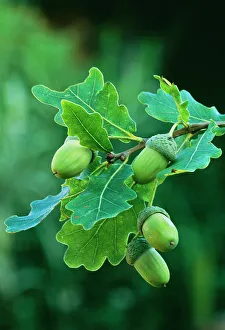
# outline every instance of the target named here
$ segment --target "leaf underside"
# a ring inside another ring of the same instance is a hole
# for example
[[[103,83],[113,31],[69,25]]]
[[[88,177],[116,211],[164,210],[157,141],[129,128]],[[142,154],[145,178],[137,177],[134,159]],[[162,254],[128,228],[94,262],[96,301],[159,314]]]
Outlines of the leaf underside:
[[[146,111],[149,115],[161,121],[166,122],[175,123],[178,121],[179,113],[173,98],[168,94],[159,89],[156,94],[145,92],[140,93],[138,98],[140,102],[147,106]],[[220,114],[215,107],[209,107],[205,106],[198,102],[193,98],[189,92],[182,90],[180,93],[183,101],[188,101],[188,109],[190,114],[189,119],[189,123],[192,124],[198,122],[204,122],[212,120],[217,121],[221,121],[225,120],[225,115]]]
[[[30,213],[26,216],[18,216],[16,215],[12,216],[5,220],[5,225],[7,226],[6,231],[6,232],[11,233],[19,232],[20,231],[29,229],[36,226],[38,224],[50,214],[51,212],[57,205],[61,200],[63,198],[69,193],[69,187],[62,187],[61,191],[58,195],[54,196],[47,196],[45,199],[33,201],[31,204],[31,209]]]

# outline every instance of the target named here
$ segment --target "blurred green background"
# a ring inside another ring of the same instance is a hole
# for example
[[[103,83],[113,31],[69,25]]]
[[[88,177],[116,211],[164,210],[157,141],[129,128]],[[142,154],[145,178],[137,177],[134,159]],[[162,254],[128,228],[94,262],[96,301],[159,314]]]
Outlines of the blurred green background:
[[[104,76],[116,86],[120,96],[120,101],[126,105],[137,122],[139,135],[147,136],[166,131],[168,126],[148,117],[143,106],[137,100],[137,96],[142,90],[155,92],[158,86],[152,74],[163,75],[191,93],[197,100],[208,106],[216,105],[220,112],[224,112],[225,38],[222,11],[216,0],[210,6],[200,0],[194,3],[186,2],[174,8],[165,1],[158,3],[131,2],[95,3],[88,1],[77,3],[67,0],[62,3],[55,1],[0,1],[0,181],[1,193],[0,222],[0,330],[44,329],[71,330],[143,329],[160,330],[225,330],[225,258],[224,191],[225,179],[224,156],[212,162],[206,170],[167,179],[158,190],[155,203],[165,208],[170,214],[180,233],[180,243],[175,252],[163,255],[171,271],[171,280],[166,289],[155,289],[143,281],[136,272],[123,261],[119,267],[112,267],[107,261],[98,272],[88,272],[84,268],[70,269],[62,262],[66,247],[56,242],[55,235],[60,229],[58,208],[38,227],[28,231],[10,235],[5,233],[4,220],[12,214],[25,215],[30,211],[29,203],[34,200],[43,198],[49,194],[57,194],[61,183],[51,174],[50,163],[54,152],[64,141],[66,130],[53,122],[55,110],[38,102],[31,94],[31,87],[36,84],[43,84],[53,89],[62,90],[70,85],[84,80],[92,66],[96,66],[103,72]],[[225,137],[219,137],[215,142],[218,147],[225,148]]]

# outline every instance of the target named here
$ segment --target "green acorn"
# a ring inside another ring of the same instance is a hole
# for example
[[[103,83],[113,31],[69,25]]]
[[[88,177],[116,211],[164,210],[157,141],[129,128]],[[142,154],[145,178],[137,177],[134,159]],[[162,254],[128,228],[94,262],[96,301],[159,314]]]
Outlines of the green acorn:
[[[153,181],[158,173],[167,167],[169,162],[176,159],[177,146],[175,140],[167,134],[159,134],[154,136],[147,140],[145,147],[133,161],[132,166],[134,173],[134,181],[140,184],[145,184]]]
[[[77,175],[81,172],[88,166],[92,159],[93,154],[91,150],[84,146],[80,145],[79,141],[76,137],[72,138],[66,140],[64,144],[58,149],[53,157],[51,165],[52,172],[54,173],[56,177],[60,178],[65,179],[73,177]]]
[[[170,273],[168,267],[166,263],[159,253],[142,237],[137,237],[130,242],[127,247],[126,260],[128,264],[133,265],[140,275],[151,285],[155,287],[164,287],[169,281],[170,277]]]
[[[150,206],[145,209],[139,213],[137,227],[138,225],[138,230],[145,238],[148,242],[152,246],[156,249],[162,252],[167,252],[174,249],[177,245],[179,241],[179,238],[177,229],[172,222],[168,213],[163,209],[159,207],[155,206]]]

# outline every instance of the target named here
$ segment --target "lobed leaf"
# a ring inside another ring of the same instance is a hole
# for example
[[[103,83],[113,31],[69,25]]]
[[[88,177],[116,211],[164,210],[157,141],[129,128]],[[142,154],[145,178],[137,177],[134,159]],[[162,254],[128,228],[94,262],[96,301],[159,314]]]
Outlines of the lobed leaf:
[[[118,100],[119,102],[119,97],[117,91],[115,87],[111,82],[106,82],[102,90],[98,94],[95,100],[93,106],[96,111],[101,114],[102,117],[108,120],[104,122],[104,126],[108,132],[109,135],[116,136],[123,136],[128,134],[121,129],[121,128],[129,132],[136,132],[136,125],[129,115],[128,109],[123,105],[119,105]]]
[[[136,131],[136,125],[129,115],[127,108],[123,105],[119,105],[118,100],[119,100],[117,91],[113,84],[109,83],[104,84],[103,74],[96,68],[94,67],[89,70],[89,75],[86,80],[82,83],[70,86],[65,91],[61,92],[52,90],[43,85],[37,85],[32,88],[33,95],[41,102],[52,106],[58,108],[59,110],[55,117],[55,121],[60,125],[65,125],[62,115],[62,108],[61,101],[66,100],[81,106],[89,113],[93,113],[98,112],[103,117],[103,126],[111,136],[120,136],[124,138],[128,136],[133,136],[132,132]]]
[[[215,125],[212,129],[212,132],[217,136],[221,136],[225,134],[225,127],[220,127],[216,125],[216,122]]]
[[[160,81],[160,86],[163,91],[168,94],[171,95],[177,108],[179,115],[178,113],[177,121],[181,121],[187,123],[188,123],[189,119],[188,102],[187,100],[183,102],[181,94],[177,86],[173,82],[172,84],[166,79],[162,77],[158,76],[153,76]]]
[[[220,157],[222,153],[221,149],[218,148],[214,145],[211,142],[215,135],[213,131],[214,127],[215,127],[215,123],[211,122],[207,130],[203,134],[199,134],[197,138],[191,140],[189,146],[179,152],[175,161],[168,167],[164,170],[159,173],[157,177],[161,184],[167,176],[188,172],[193,172],[198,169],[204,169],[209,165],[211,158],[216,158]]]
[[[126,247],[129,235],[137,231],[137,218],[138,214],[144,207],[144,202],[137,198],[133,202],[132,200],[133,207],[119,214],[115,217],[111,219],[104,219],[95,224],[90,230],[86,230],[80,225],[74,225],[69,220],[64,224],[62,228],[58,233],[56,237],[59,242],[68,246],[67,250],[64,257],[64,260],[67,265],[72,268],[77,268],[83,265],[87,270],[94,271],[98,270],[102,266],[106,259],[114,266],[118,265],[124,257],[126,252]]]
[[[133,172],[130,165],[120,164],[122,165],[114,164],[98,176],[91,175],[89,184],[86,190],[77,197],[68,203],[66,207],[69,210],[73,212],[71,218],[72,224],[81,224],[85,229],[89,229],[93,227],[95,223],[102,219],[108,219],[116,216],[121,212],[132,207],[127,201],[136,198],[136,193],[123,182],[134,173]]]
[[[161,121],[173,123],[177,122],[179,116],[179,112],[177,108],[174,100],[172,96],[166,93],[161,89],[159,89],[156,94],[145,92],[140,93],[138,97],[139,101],[147,106],[146,111],[149,115]],[[192,124],[200,121],[201,122],[210,121],[211,119],[215,121],[221,121],[225,120],[225,115],[220,114],[215,107],[209,107],[205,106],[198,102],[193,98],[189,92],[182,90],[180,93],[183,102],[188,102],[189,118],[189,123]]]
[[[108,138],[107,132],[102,126],[103,122],[102,121],[102,117],[97,113],[88,114],[82,107],[69,101],[63,100],[62,103],[63,112],[62,116],[65,123],[68,128],[68,136],[78,136],[80,140],[80,144],[90,148],[90,149],[104,152],[108,152],[112,151],[112,146]]]
[[[88,112],[93,112],[91,106],[93,102],[93,98],[95,98],[97,93],[103,88],[104,84],[104,79],[102,73],[96,68],[94,67],[89,70],[89,76],[83,81],[85,82],[70,86],[63,92],[54,91],[43,85],[37,85],[32,88],[32,92],[35,97],[41,102],[55,107],[60,110],[55,117],[55,121],[57,124],[65,126],[64,122],[62,118],[62,111],[61,100],[67,100],[82,106]]]
[[[67,187],[63,186],[61,191],[58,195],[54,196],[47,196],[45,199],[33,201],[31,204],[31,209],[30,213],[26,216],[18,216],[16,215],[12,216],[5,220],[5,225],[7,226],[6,231],[6,232],[11,233],[19,232],[20,231],[29,229],[36,226],[37,225],[51,213],[51,212],[61,200],[63,198],[69,193],[69,187]]]

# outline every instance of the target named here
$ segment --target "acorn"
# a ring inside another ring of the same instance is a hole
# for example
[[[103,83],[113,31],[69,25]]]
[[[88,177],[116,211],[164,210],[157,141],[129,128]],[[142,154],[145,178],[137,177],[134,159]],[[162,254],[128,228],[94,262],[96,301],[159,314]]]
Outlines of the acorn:
[[[147,282],[151,285],[155,287],[165,287],[169,281],[170,277],[170,273],[167,265],[165,261],[157,251],[142,237],[137,237],[130,242],[127,247],[126,260],[128,264],[132,265],[145,280]]]
[[[177,245],[179,241],[179,238],[177,229],[171,220],[169,214],[163,209],[159,207],[155,206],[151,206],[146,208],[142,211],[139,214],[137,223],[138,231],[144,236],[148,243],[156,249],[162,252],[167,252],[173,250]]]
[[[145,184],[149,183],[155,179],[157,174],[168,166],[169,162],[176,160],[177,145],[174,139],[168,134],[158,134],[153,136],[147,140],[145,147],[134,160],[132,164],[132,168],[134,173],[133,178],[136,183],[141,184]]]
[[[53,157],[51,165],[52,172],[54,173],[56,177],[64,179],[70,178],[75,176],[81,173],[89,164],[92,160],[93,155],[92,151],[88,148],[84,146],[80,145],[79,141],[76,136],[72,138],[66,139],[65,143],[58,149]]]

